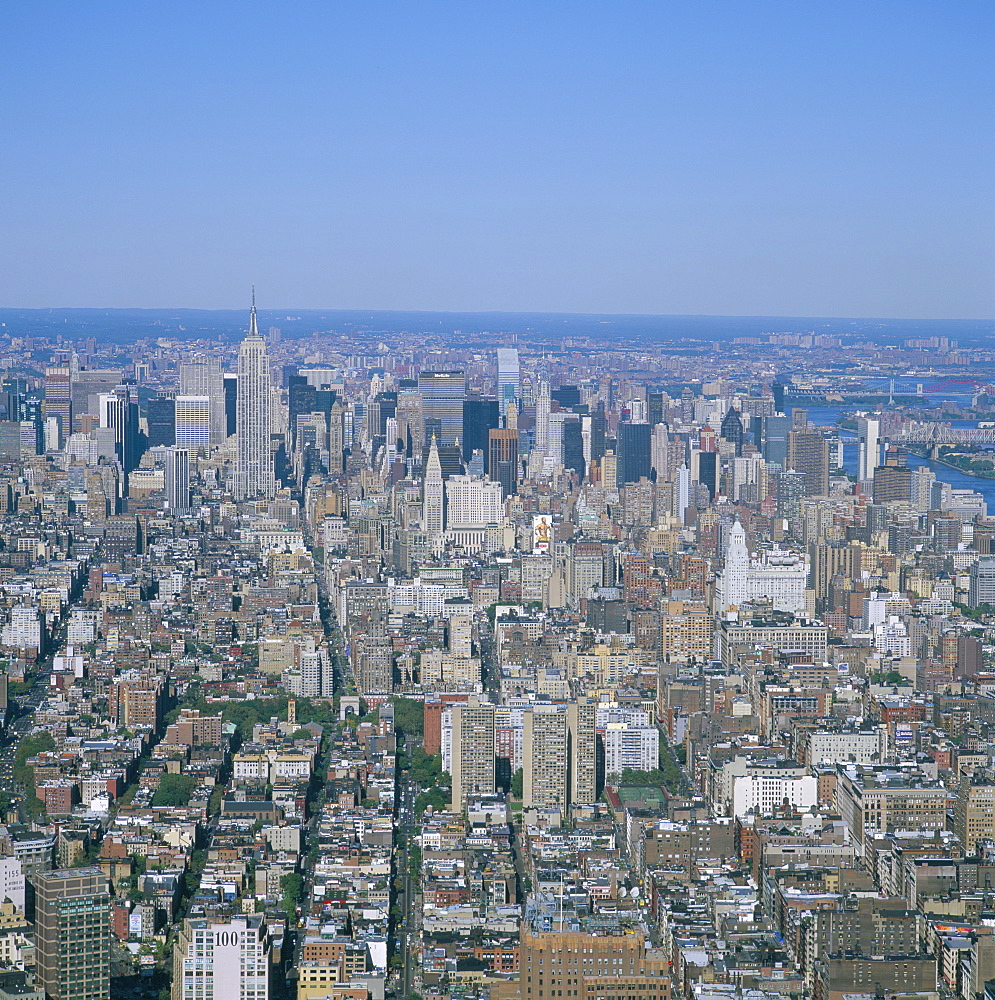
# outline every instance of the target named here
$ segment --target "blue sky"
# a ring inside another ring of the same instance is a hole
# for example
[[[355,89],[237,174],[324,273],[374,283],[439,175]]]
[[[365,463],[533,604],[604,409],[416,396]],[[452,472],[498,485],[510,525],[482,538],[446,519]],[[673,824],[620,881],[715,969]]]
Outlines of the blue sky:
[[[995,305],[995,3],[985,2],[816,2],[429,2],[44,2],[4,0],[0,13],[0,306],[242,307],[252,281],[265,307],[992,318]]]

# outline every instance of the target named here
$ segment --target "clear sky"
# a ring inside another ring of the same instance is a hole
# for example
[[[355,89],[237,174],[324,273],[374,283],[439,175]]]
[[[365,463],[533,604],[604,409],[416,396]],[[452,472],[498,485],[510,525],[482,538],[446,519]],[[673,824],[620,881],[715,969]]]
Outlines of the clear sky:
[[[6,0],[0,5],[0,306],[241,307],[255,281],[261,307],[980,318],[995,317],[995,4],[990,0],[755,0],[459,2],[132,0],[96,3]]]

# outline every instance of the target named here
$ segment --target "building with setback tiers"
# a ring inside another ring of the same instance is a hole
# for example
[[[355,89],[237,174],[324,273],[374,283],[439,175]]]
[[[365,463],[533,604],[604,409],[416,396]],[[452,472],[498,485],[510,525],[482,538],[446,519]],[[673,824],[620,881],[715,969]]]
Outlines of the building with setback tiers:
[[[271,385],[269,360],[265,341],[258,333],[255,303],[253,298],[249,333],[239,349],[236,412],[237,445],[235,477],[235,498],[242,499],[261,497],[272,498],[275,494],[274,465],[270,442],[271,430]]]

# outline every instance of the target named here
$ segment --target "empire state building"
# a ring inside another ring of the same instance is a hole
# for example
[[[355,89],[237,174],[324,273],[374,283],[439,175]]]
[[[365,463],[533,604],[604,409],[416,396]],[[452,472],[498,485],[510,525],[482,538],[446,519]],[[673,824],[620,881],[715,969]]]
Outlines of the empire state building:
[[[270,367],[265,341],[259,334],[253,293],[249,333],[240,346],[238,361],[238,380],[236,410],[237,451],[235,477],[235,499],[240,500],[260,497],[271,498],[275,496],[275,482],[273,458],[270,444],[271,430],[271,390]]]

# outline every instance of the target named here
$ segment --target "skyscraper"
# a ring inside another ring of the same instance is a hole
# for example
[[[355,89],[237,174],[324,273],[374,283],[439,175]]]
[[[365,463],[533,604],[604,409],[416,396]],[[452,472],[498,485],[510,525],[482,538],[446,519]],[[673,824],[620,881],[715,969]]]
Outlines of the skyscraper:
[[[59,423],[59,448],[63,447],[66,440],[72,432],[72,366],[67,363],[45,367],[45,418],[56,417]]]
[[[717,492],[717,454],[713,451],[701,451],[696,453],[698,469],[698,482],[708,489],[710,501],[714,499]]]
[[[497,349],[497,384],[500,412],[502,416],[506,414],[508,403],[513,400],[518,404],[521,392],[519,355],[517,348]]]
[[[175,399],[175,444],[196,457],[199,453],[209,454],[211,447],[211,399],[205,395],[178,395]]]
[[[562,464],[565,469],[572,469],[583,479],[586,467],[584,453],[584,446],[581,420],[579,416],[569,415],[569,419],[565,420],[562,425]]]
[[[150,448],[160,446],[171,446],[176,443],[175,428],[175,397],[161,393],[154,398],[149,400],[147,406],[148,445]]]
[[[804,474],[806,479],[806,496],[827,496],[829,491],[829,454],[828,443],[818,430],[794,430],[789,432],[786,462],[788,468]],[[874,478],[872,469],[870,478]]]
[[[535,416],[535,425],[534,450],[540,460],[548,456],[548,439],[551,404],[550,387],[547,379],[541,378],[539,382]]]
[[[264,914],[235,915],[229,919],[185,919],[174,943],[171,1000],[255,1000],[268,1000],[270,989],[271,944]]]
[[[110,897],[108,879],[98,867],[39,872],[34,875],[35,904],[36,975],[50,1000],[110,1000]]]
[[[879,438],[880,422],[875,418],[859,417],[857,421],[858,447],[858,463],[857,478],[858,482],[870,482],[874,477],[874,471],[879,463]]]
[[[238,384],[236,414],[237,445],[235,479],[235,499],[244,499],[256,497],[272,498],[275,494],[274,466],[270,443],[271,429],[271,385],[269,359],[265,341],[259,334],[253,293],[249,333],[240,348],[238,362]]]
[[[180,447],[172,447],[167,450],[165,456],[165,489],[167,506],[171,512],[187,511],[190,507],[189,456],[187,449]]]
[[[682,465],[677,474],[675,494],[675,514],[682,526],[685,522],[685,513],[690,504],[690,473],[686,465]]]
[[[571,703],[568,708],[570,787],[570,804],[590,804],[596,802],[598,797],[597,778],[597,753],[596,702],[583,698]]]
[[[474,696],[469,698],[466,704],[452,706],[452,782],[453,808],[458,811],[465,805],[468,792],[494,793],[495,786],[495,706]]]
[[[765,460],[768,464],[777,463],[782,469],[786,468],[787,452],[787,437],[791,429],[791,418],[783,415],[761,417],[762,441],[762,453]]]
[[[422,415],[424,423],[424,439],[428,440],[434,432],[440,445],[454,445],[462,432],[464,400],[466,396],[466,377],[464,371],[422,371],[419,376],[418,387],[422,403]]]
[[[139,459],[138,417],[137,398],[131,385],[120,385],[112,393],[99,394],[99,420],[101,428],[112,432],[114,452],[125,476],[137,467]],[[126,490],[126,478],[122,478],[122,482]]]
[[[210,444],[222,444],[226,438],[224,379],[220,358],[203,354],[196,354],[190,360],[179,363],[180,395],[187,396],[203,396],[209,399],[209,420]]]
[[[526,809],[555,809],[564,813],[569,803],[568,776],[568,719],[566,705],[536,704],[524,716],[523,749],[523,804]]]
[[[482,452],[485,473],[487,471],[488,451],[488,434],[490,430],[498,428],[500,423],[498,401],[492,397],[483,397],[476,393],[468,393],[464,405],[463,430],[461,442],[464,460],[469,463],[475,451]],[[397,424],[401,427],[400,416]],[[400,396],[399,398],[399,415],[400,413]]]
[[[230,437],[236,433],[237,427],[237,409],[238,377],[236,373],[225,373],[223,381],[224,391],[224,405],[226,425],[226,436]]]
[[[518,431],[514,429],[492,429],[489,433],[489,450],[488,473],[492,480],[500,482],[506,496],[518,493]]]
[[[720,426],[720,437],[735,446],[737,456],[741,456],[744,439],[744,430],[739,410],[735,408],[730,408],[725,415]]]
[[[718,597],[719,610],[723,611],[730,607],[739,607],[747,598],[747,577],[750,566],[750,558],[746,540],[745,531],[737,517],[730,531],[726,549],[724,566],[720,579],[720,593]]]
[[[618,450],[617,483],[619,487],[626,484],[637,482],[643,477],[649,478],[651,474],[651,426],[646,423],[619,423],[618,428]]]
[[[433,434],[423,477],[423,504],[422,527],[426,534],[433,539],[442,534],[444,527],[444,486],[441,464],[436,440]]]

